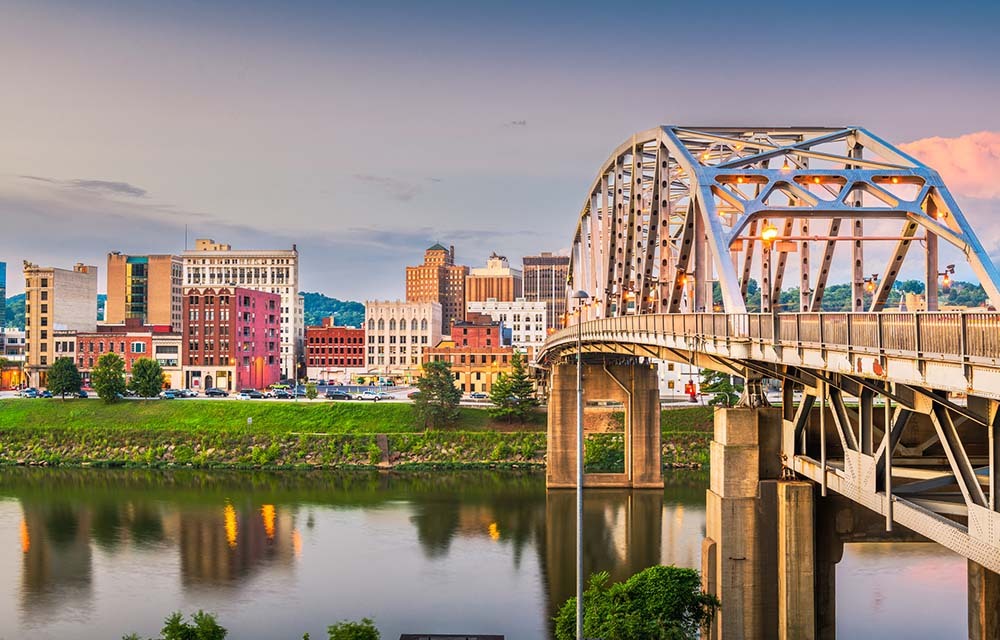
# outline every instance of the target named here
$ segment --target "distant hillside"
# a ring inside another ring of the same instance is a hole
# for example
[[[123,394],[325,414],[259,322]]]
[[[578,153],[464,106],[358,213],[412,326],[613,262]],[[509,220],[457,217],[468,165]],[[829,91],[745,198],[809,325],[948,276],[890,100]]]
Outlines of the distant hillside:
[[[3,324],[6,327],[24,328],[24,314],[25,294],[19,294],[7,299],[6,304],[6,310]],[[98,294],[97,299],[97,321],[103,321],[107,295],[105,294]]]
[[[364,306],[361,302],[349,301],[343,301],[318,293],[303,292],[305,326],[319,326],[325,317],[334,316],[335,326],[358,326],[363,323],[365,314]]]

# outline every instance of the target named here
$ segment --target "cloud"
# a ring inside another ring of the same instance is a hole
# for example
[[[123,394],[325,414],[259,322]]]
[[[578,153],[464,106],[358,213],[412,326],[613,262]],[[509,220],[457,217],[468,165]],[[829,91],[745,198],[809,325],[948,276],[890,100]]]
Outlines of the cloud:
[[[88,179],[61,180],[52,178],[28,175],[21,175],[19,178],[47,183],[70,189],[78,189],[113,195],[124,195],[139,198],[148,196],[147,190],[123,181],[111,181]]]
[[[390,177],[367,174],[356,174],[353,176],[356,180],[373,185],[380,189],[393,199],[404,202],[410,201],[422,193],[423,189],[420,185],[410,182]]]
[[[513,120],[508,122],[503,126],[512,127],[526,127],[528,123],[524,118],[519,120]]]
[[[950,190],[954,193],[974,198],[991,199],[1000,197],[1000,132],[990,131],[982,131],[953,138],[930,137],[899,145],[901,149],[924,162],[939,172]]]

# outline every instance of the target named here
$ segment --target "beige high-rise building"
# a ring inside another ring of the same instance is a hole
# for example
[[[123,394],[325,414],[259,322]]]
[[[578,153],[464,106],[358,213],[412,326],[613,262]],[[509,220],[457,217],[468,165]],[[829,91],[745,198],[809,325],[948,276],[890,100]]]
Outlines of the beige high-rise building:
[[[563,316],[567,308],[567,284],[570,260],[568,256],[554,255],[548,251],[536,256],[527,256],[523,257],[524,281],[524,297],[529,301],[541,301],[546,303],[548,328],[558,328],[562,326]]]
[[[30,386],[44,387],[46,372],[57,357],[74,357],[73,353],[56,352],[56,333],[95,331],[97,323],[97,267],[78,263],[71,270],[49,267],[44,267],[25,261],[23,270],[25,282],[25,368]]]
[[[365,305],[366,313],[366,337],[365,362],[369,373],[403,382],[409,382],[420,376],[422,369],[422,355],[424,350],[435,346],[442,336],[441,327],[442,309],[438,302],[367,301]]]
[[[435,244],[426,250],[424,264],[406,267],[406,302],[438,302],[441,306],[441,331],[447,334],[453,322],[462,322],[465,318],[465,279],[469,272],[468,267],[455,264],[454,258],[455,254],[454,246],[447,248],[440,244]]]
[[[114,252],[108,254],[107,277],[107,297],[104,324],[123,325],[126,319],[138,319],[146,325],[170,326],[173,331],[181,332],[182,318],[182,288],[183,268],[181,258],[173,255],[156,255],[134,256]]]
[[[465,292],[466,308],[470,302],[484,302],[491,299],[500,302],[512,302],[522,296],[522,275],[520,270],[511,268],[506,257],[493,253],[489,257],[486,268],[473,268],[466,279]]]
[[[304,303],[299,291],[298,251],[295,244],[290,250],[233,250],[231,245],[218,243],[211,239],[196,239],[194,249],[183,253],[183,287],[231,286],[277,294],[281,296],[280,324],[281,336],[281,375],[282,379],[297,377],[297,364],[303,355],[304,325]]]

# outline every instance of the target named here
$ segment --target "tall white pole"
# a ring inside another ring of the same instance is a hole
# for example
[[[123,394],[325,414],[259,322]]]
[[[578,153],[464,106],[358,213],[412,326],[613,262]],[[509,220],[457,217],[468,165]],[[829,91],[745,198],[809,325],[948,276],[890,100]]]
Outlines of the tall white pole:
[[[576,534],[576,640],[583,640],[583,518],[584,449],[583,420],[582,359],[582,315],[578,313],[577,320],[578,327],[577,354],[577,400],[576,404],[577,450],[576,455],[577,461]],[[583,300],[578,300],[578,311],[579,304]]]

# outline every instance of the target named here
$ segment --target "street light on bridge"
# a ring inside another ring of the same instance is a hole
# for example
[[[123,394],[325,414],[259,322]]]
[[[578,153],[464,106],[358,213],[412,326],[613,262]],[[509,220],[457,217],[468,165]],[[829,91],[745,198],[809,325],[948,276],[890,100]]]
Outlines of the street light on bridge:
[[[576,493],[576,640],[583,640],[583,513],[584,455],[582,371],[582,318],[578,318],[577,325],[577,364],[576,441],[576,460],[577,464]],[[581,289],[572,294],[571,298],[577,301],[577,310],[581,307],[589,297],[588,293]]]

